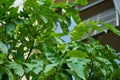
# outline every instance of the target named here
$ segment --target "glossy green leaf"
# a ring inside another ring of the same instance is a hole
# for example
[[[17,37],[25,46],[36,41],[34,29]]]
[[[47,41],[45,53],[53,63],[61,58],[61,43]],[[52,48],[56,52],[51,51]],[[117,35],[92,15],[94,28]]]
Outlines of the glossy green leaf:
[[[27,73],[31,71],[32,71],[36,74],[40,73],[43,69],[44,61],[40,60],[32,60],[31,63],[25,63],[23,64],[27,66],[27,68],[25,69]]]
[[[10,68],[8,69],[13,69],[15,73],[19,76],[22,76],[24,74],[24,70],[21,64],[19,64],[15,62],[10,62],[9,65],[6,65]]]
[[[44,72],[45,74],[49,76],[55,73],[56,72],[56,68],[54,67],[57,67],[57,64],[49,64],[47,65],[46,66]]]
[[[60,56],[58,55],[52,47],[52,46],[44,44],[43,47],[45,51],[45,55],[48,60],[52,63],[59,63],[61,60]]]
[[[7,54],[8,54],[8,49],[6,45],[2,42],[0,40],[0,51],[2,51],[2,53]]]
[[[100,65],[105,65],[106,67],[107,68],[112,71],[113,71],[112,63],[108,60],[105,58],[100,57],[96,57],[97,60],[95,60],[99,62],[98,63],[102,64]],[[110,68],[107,67],[108,65],[109,67]]]
[[[88,63],[91,61],[88,59],[81,58],[77,58],[71,57],[73,58],[67,59],[67,64],[70,69],[78,75],[81,79],[86,80],[85,72],[84,71],[87,66],[87,62]]]
[[[43,70],[43,66],[44,62],[45,61],[33,60],[30,62],[33,63],[34,66],[33,71],[36,75],[37,74]]]

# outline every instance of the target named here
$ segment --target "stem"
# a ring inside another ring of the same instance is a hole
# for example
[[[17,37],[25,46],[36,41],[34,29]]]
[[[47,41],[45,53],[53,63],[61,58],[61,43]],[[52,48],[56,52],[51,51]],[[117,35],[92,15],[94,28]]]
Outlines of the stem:
[[[90,70],[88,80],[92,80],[92,76],[94,68],[94,65],[92,56],[92,52],[89,52],[89,57],[91,61],[90,62]],[[89,38],[91,37],[91,35],[88,31],[87,33]]]
[[[29,52],[27,57],[25,61],[26,62],[27,62],[32,52],[34,46],[34,42],[35,42],[33,39],[32,45]],[[36,38],[37,32],[34,36],[34,40]]]
[[[93,80],[92,79],[93,67],[94,66],[92,56],[91,52],[90,55],[91,56],[89,56],[91,60],[90,65],[90,69],[89,76],[89,80]]]
[[[27,57],[25,61],[26,62],[27,62],[30,56],[34,46],[35,41],[33,40],[32,45],[29,52]],[[43,27],[37,31],[36,32],[34,35],[34,39],[35,39],[37,35],[39,32],[44,30],[44,27]],[[28,30],[29,32],[29,29]]]
[[[27,57],[25,61],[26,63],[29,58],[33,49],[34,41],[33,42],[29,52]]]

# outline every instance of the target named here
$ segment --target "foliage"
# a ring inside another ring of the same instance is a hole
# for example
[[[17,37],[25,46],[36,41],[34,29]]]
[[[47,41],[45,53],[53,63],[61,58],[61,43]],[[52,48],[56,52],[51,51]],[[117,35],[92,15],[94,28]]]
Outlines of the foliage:
[[[120,58],[115,55],[116,53],[114,49],[107,45],[106,46],[102,46],[98,41],[93,38],[92,38],[90,34],[95,30],[103,31],[105,32],[107,31],[102,28],[97,24],[100,24],[104,26],[112,31],[116,34],[120,36],[120,31],[110,25],[105,23],[93,22],[89,21],[83,22],[80,21],[79,15],[79,11],[74,9],[75,4],[83,5],[87,4],[87,0],[75,0],[75,2],[69,2],[69,0],[66,2],[59,4],[54,3],[53,0],[27,0],[24,2],[24,6],[22,11],[18,11],[18,7],[12,7],[14,0],[1,0],[0,3],[0,68],[0,80],[21,80],[24,76],[28,80],[32,79],[33,80],[72,80],[72,76],[74,76],[76,80],[116,80],[120,79],[119,74],[120,69],[119,65],[114,61],[116,60],[120,60]],[[69,43],[65,43],[61,38],[63,36],[68,34],[70,34],[71,38],[71,40]],[[71,31],[68,29],[71,23],[71,17],[73,18],[76,23],[76,24],[75,28]],[[57,34],[56,29],[56,23],[59,22],[61,26],[62,30],[62,32]],[[82,40],[84,36],[88,36],[87,42],[83,42],[80,40]]]

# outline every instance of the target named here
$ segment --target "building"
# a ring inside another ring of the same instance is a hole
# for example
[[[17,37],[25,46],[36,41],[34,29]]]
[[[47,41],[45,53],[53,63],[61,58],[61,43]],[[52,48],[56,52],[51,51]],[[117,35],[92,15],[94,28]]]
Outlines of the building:
[[[76,7],[81,10],[80,12],[80,16],[83,21],[89,19],[93,21],[97,21],[104,22],[111,24],[115,27],[120,30],[120,0],[88,0],[89,2],[89,4],[85,6],[82,7],[78,6]],[[99,40],[101,44],[105,45],[108,44],[114,48],[115,48],[117,52],[120,52],[120,37],[116,35],[110,31],[109,30],[107,34],[106,34],[102,32],[96,32],[96,31],[93,33],[95,38]]]
[[[80,6],[76,5],[75,8],[80,10],[80,16],[82,21],[84,21],[90,19],[92,21],[96,21],[105,22],[111,24],[115,27],[120,30],[120,0],[88,0],[88,5],[82,6]],[[120,52],[120,37],[116,35],[110,31],[109,30],[107,34],[106,34],[103,32],[94,31],[93,35],[95,36],[92,36],[99,40],[102,45],[106,45],[107,44],[111,46],[116,49],[117,52]],[[67,0],[56,0],[57,3],[59,3]],[[69,1],[73,1],[75,0],[71,0]]]

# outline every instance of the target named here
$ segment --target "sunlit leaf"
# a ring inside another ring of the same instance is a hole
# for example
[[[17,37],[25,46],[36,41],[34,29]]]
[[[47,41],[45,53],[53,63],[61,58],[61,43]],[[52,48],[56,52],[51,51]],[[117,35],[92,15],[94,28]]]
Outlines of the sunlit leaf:
[[[110,24],[104,23],[102,23],[102,24],[114,33],[118,35],[119,37],[120,35],[120,31]]]
[[[48,22],[47,18],[41,15],[40,17],[43,21],[44,23],[48,23]]]
[[[75,0],[76,3],[81,5],[85,5],[88,4],[88,0]]]
[[[89,56],[84,52],[79,50],[71,50],[70,52],[69,50],[66,56],[71,57],[84,58]]]
[[[85,72],[84,71],[87,66],[87,62],[88,63],[91,61],[88,59],[80,58],[76,58],[72,57],[74,58],[67,59],[67,64],[70,69],[78,75],[81,79],[86,80]]]
[[[76,40],[80,40],[86,33],[87,35],[87,33],[89,29],[88,25],[87,25],[83,22],[79,23],[81,24],[76,25],[74,29],[70,32],[71,39],[74,41]]]

